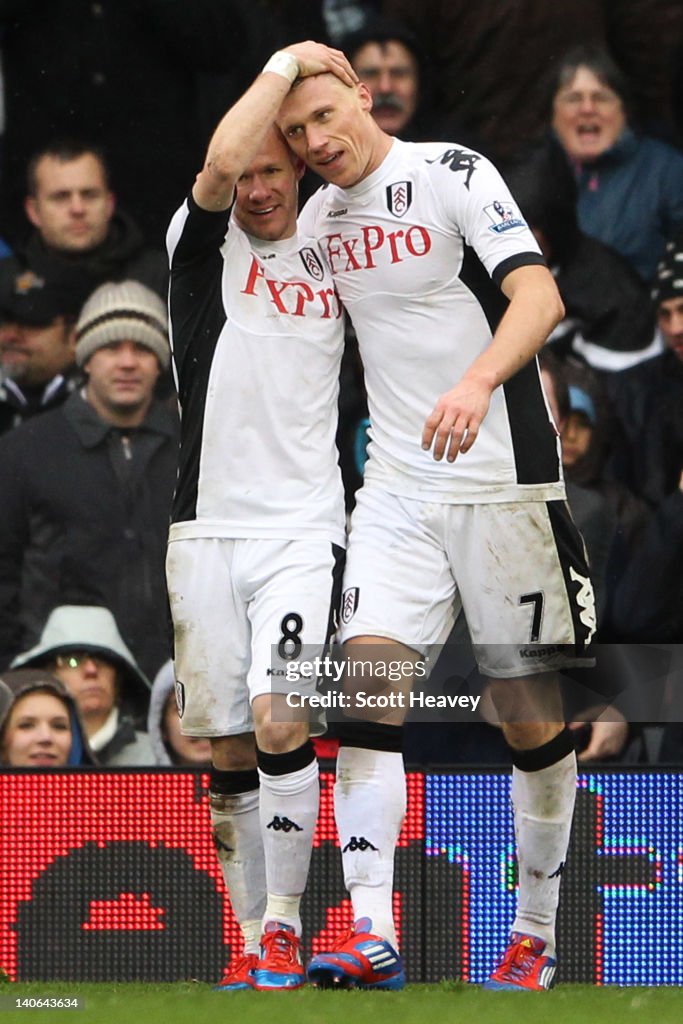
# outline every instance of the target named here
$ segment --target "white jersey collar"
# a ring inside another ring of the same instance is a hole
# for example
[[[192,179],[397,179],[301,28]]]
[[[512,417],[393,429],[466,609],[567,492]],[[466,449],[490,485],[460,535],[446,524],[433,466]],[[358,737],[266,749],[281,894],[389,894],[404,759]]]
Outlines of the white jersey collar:
[[[251,249],[257,254],[264,255],[275,253],[283,255],[298,251],[299,245],[298,231],[296,229],[293,235],[287,238],[273,241],[260,239],[247,232],[240,226],[235,217],[234,212],[231,216],[230,225],[231,230],[235,230],[241,232],[248,240]]]
[[[400,164],[400,151],[405,144],[397,138],[393,138],[391,148],[378,168],[369,175],[353,186],[343,189],[344,193],[351,198],[358,198],[371,191],[386,178],[391,176]]]

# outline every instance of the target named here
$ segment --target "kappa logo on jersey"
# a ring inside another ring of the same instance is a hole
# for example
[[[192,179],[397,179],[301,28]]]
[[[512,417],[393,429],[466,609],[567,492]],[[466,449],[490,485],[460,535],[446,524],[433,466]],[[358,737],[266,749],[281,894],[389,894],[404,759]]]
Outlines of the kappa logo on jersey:
[[[592,584],[589,578],[581,575],[570,565],[569,572],[571,580],[580,584],[580,587],[577,594],[577,602],[581,608],[579,618],[583,625],[587,627],[588,631],[588,635],[585,642],[586,645],[590,644],[592,638],[596,630],[597,623],[596,620],[595,599]]]
[[[340,319],[342,314],[342,306],[334,287],[323,288],[315,290],[305,281],[287,281],[283,282],[267,276],[266,270],[252,254],[252,260],[242,294],[267,298],[279,314],[299,317],[310,315],[323,319]],[[322,265],[318,259],[317,266],[322,276]],[[307,266],[308,273],[315,277],[311,266]],[[313,251],[309,249],[310,254],[317,260]]]
[[[175,695],[179,718],[182,718],[185,710],[185,688],[183,683],[177,680],[175,682]]]
[[[439,157],[432,160],[428,160],[425,162],[432,164],[438,161],[443,165],[450,164],[449,169],[454,172],[462,171],[466,171],[465,188],[469,191],[471,178],[476,169],[476,165],[481,158],[480,155],[466,150],[456,149],[449,149]]]
[[[325,239],[327,259],[333,274],[373,269],[377,266],[376,257],[380,257],[380,263],[398,264],[411,257],[420,257],[425,255],[432,249],[432,240],[428,230],[420,225],[413,225],[408,228],[387,232],[379,225],[371,225],[362,228],[359,236],[344,237],[341,233],[327,235]]]
[[[357,609],[359,600],[359,587],[355,587],[345,590],[342,597],[341,614],[341,619],[344,624],[348,624],[351,620]]]
[[[412,203],[412,183],[406,180],[387,185],[386,192],[387,206],[390,213],[397,217],[403,217],[410,207]]]
[[[507,202],[495,201],[490,205],[485,207],[484,211],[492,222],[489,230],[499,234],[517,228],[526,228],[526,223],[521,217],[513,204]]]
[[[324,276],[323,268],[320,260],[314,250],[310,247],[306,247],[299,251],[300,257],[305,268],[312,278],[318,281],[323,280]]]

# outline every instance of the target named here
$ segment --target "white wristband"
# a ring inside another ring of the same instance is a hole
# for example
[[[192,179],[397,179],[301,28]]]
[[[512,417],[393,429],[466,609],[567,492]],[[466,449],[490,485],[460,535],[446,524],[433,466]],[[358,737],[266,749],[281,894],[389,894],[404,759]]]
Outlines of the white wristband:
[[[271,72],[279,75],[284,78],[291,84],[295,81],[299,74],[299,64],[297,59],[291,54],[284,51],[276,51],[269,59],[263,68],[263,72]]]

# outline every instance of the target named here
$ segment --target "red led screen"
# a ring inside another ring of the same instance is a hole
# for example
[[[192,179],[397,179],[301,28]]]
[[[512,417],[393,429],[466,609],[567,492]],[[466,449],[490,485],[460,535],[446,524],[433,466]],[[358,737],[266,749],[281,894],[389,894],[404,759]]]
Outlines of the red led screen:
[[[215,981],[241,942],[212,845],[208,816],[207,777],[184,772],[59,773],[27,774],[17,772],[0,775],[3,826],[0,835],[0,964],[13,979],[115,980],[196,978]],[[321,779],[321,811],[314,843],[314,861],[304,913],[309,949],[318,951],[351,923],[351,903],[345,898],[332,804],[333,776],[324,773]],[[410,776],[410,808],[400,840],[399,859],[412,844],[418,865],[422,854],[424,823],[422,775]],[[396,894],[397,921],[401,924],[401,898]]]

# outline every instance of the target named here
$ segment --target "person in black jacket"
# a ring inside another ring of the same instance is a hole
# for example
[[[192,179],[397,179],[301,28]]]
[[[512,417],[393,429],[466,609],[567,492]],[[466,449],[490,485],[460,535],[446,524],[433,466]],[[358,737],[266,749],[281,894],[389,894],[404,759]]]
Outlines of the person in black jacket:
[[[631,386],[632,406],[637,408],[640,436],[634,446],[634,461],[644,494],[656,507],[648,529],[627,565],[615,605],[616,624],[621,636],[642,643],[679,643],[683,627],[683,473],[683,287],[683,235],[668,243],[664,259],[659,264],[653,296],[657,305],[658,325],[666,345],[666,352],[642,367],[640,375],[632,374]]]
[[[110,184],[108,168],[101,150],[82,141],[62,139],[44,146],[29,161],[27,173],[27,194],[24,201],[25,213],[34,230],[17,247],[14,256],[0,262],[0,295],[7,290],[10,279],[28,266],[40,276],[58,276],[81,290],[83,298],[105,281],[131,279],[140,281],[165,298],[167,283],[166,258],[161,251],[147,248],[140,230],[130,216],[118,208]]]
[[[565,307],[565,316],[549,340],[561,358],[572,354],[588,364],[605,378],[605,384],[609,392],[612,375],[644,360],[659,351],[660,345],[653,343],[654,319],[648,288],[624,258],[612,248],[589,236],[580,229],[576,210],[577,190],[573,176],[558,146],[552,142],[547,142],[529,151],[505,170],[505,177],[552,269]]]
[[[657,316],[657,335],[661,350],[651,358],[614,377],[611,396],[619,424],[622,439],[613,459],[612,473],[655,507],[678,489],[683,462],[683,234],[668,242],[663,259],[659,263],[652,294]]]
[[[3,514],[0,518],[0,666],[36,643],[51,608],[68,603],[104,605],[114,613],[124,640],[148,676],[170,657],[164,569],[168,521],[177,463],[177,422],[169,409],[152,397],[159,373],[169,362],[165,306],[155,294],[134,280],[101,285],[84,306],[77,325],[76,361],[88,377],[83,390],[74,392],[61,408],[33,419],[0,439],[0,492],[3,496]]]
[[[28,268],[15,274],[9,283],[9,291],[0,297],[0,435],[37,414],[55,408],[62,404],[82,378],[75,364],[75,325],[79,311],[87,295],[77,283],[52,272],[48,275],[41,276]]]

